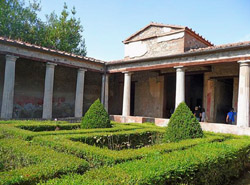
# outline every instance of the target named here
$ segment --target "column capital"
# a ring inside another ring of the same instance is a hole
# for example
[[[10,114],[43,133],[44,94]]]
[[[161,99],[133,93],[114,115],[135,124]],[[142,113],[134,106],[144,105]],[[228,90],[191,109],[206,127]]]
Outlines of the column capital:
[[[129,71],[123,71],[125,72],[121,72],[124,73],[126,75],[132,75],[134,73]]]
[[[88,70],[83,68],[78,68],[78,71],[81,72],[86,72]]]
[[[175,66],[174,69],[176,69],[177,72],[181,72],[185,71],[186,68],[183,66]]]
[[[250,65],[250,60],[241,60],[237,62],[241,65],[239,66],[246,66]]]
[[[12,55],[11,55],[7,55],[5,56],[6,60],[7,61],[16,62],[16,60],[20,57]]]
[[[54,68],[57,64],[49,62],[47,62],[46,65],[48,67],[53,67]]]

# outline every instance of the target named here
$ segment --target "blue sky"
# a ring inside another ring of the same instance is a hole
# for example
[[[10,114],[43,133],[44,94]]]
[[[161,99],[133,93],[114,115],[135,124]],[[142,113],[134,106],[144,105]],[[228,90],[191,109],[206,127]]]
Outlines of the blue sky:
[[[250,0],[162,0],[64,0],[41,0],[42,11],[38,14],[42,19],[48,14],[54,10],[58,15],[61,11],[65,1],[70,9],[75,5],[77,13],[76,16],[80,18],[84,29],[83,35],[85,39],[87,48],[88,56],[103,60],[114,60],[123,58],[124,54],[124,47],[122,41],[123,40],[152,21],[162,23],[188,26],[215,44],[222,44],[250,40]]]

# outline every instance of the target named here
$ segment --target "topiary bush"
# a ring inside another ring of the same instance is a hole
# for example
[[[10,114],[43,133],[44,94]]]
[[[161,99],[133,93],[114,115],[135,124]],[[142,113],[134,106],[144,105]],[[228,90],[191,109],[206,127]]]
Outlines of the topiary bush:
[[[171,117],[168,124],[165,135],[165,140],[168,142],[174,142],[179,141],[185,139],[195,138],[199,138],[203,137],[203,132],[199,123],[187,105],[183,102],[181,103],[180,103]]]
[[[99,99],[97,99],[90,107],[88,111],[85,114],[82,120],[81,127],[82,128],[86,129],[93,128],[110,128],[111,126],[111,125],[110,121],[109,116],[103,105],[101,103]]]

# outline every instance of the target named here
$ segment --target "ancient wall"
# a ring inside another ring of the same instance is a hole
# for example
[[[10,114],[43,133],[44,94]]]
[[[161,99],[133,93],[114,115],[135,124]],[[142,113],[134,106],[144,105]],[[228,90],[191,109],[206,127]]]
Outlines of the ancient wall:
[[[121,115],[122,113],[123,96],[123,92],[124,74],[122,73],[114,73],[116,74],[111,74],[109,80],[109,114],[114,115]]]
[[[14,98],[13,118],[42,118],[43,104],[44,85],[45,77],[46,65],[45,63],[19,58],[16,63]],[[70,117],[74,117],[74,111],[75,97],[76,85],[77,69],[63,66],[59,66],[55,66],[54,81],[53,101],[52,106],[53,106],[52,113],[52,118]],[[100,98],[101,90],[101,74],[93,72],[87,71],[85,78],[85,89],[83,107],[84,114],[88,109],[91,104],[98,98]],[[0,75],[2,76],[4,73],[2,58],[0,58],[0,71],[1,71]],[[0,80],[0,93],[2,98],[3,78],[1,76]]]
[[[142,41],[130,42],[132,43],[125,44],[125,58],[131,58],[129,59],[137,58],[150,57],[168,55],[179,53],[181,53],[185,50],[183,48],[184,42],[184,37],[183,39],[184,34],[185,33],[181,34],[178,34],[175,38],[173,35],[168,37],[165,41],[163,37],[149,39]]]
[[[162,35],[170,32],[180,30],[176,28],[164,27],[154,26],[150,26],[150,27],[138,34],[131,39],[129,40],[131,41],[135,41],[140,39],[144,39],[150,37],[158,35]]]
[[[139,73],[135,73],[132,77],[133,80],[136,81],[135,86],[135,113],[134,111],[135,116],[157,117],[159,118],[163,117],[163,103],[164,83],[164,76],[159,76],[157,72],[137,72]]]
[[[102,74],[100,73],[88,71],[85,74],[85,83],[84,92],[83,109],[83,114],[87,111],[94,101],[99,98],[100,100],[101,96],[101,90]]]
[[[4,78],[5,64],[5,57],[2,55],[0,55],[0,110],[1,112],[2,100],[3,90]]]
[[[58,65],[58,66],[55,67],[54,80],[53,98],[53,102],[52,107],[53,105],[52,113],[52,117],[54,118],[67,117],[73,117],[74,115],[74,103],[75,99],[76,83],[77,69]]]
[[[230,63],[228,64],[223,64],[213,65],[212,67],[212,71],[210,72],[206,72],[204,75],[204,84],[203,105],[204,109],[205,107],[207,117],[207,121],[212,122],[216,122],[216,118],[218,117],[218,110],[220,105],[224,100],[223,101],[224,96],[228,96],[227,90],[228,91],[230,91],[230,88],[228,89],[224,89],[229,85],[225,85],[231,83],[230,87],[232,86],[232,98],[230,103],[235,110],[237,110],[238,89],[238,85],[239,65],[236,63]]]
[[[42,116],[43,95],[45,74],[46,67],[45,63],[38,62],[19,58],[16,62],[15,80],[14,95],[14,97],[13,118],[41,118]]]
[[[202,42],[188,33],[186,31],[185,35],[184,48],[185,51],[191,50],[189,49],[194,49],[207,47],[207,45]]]

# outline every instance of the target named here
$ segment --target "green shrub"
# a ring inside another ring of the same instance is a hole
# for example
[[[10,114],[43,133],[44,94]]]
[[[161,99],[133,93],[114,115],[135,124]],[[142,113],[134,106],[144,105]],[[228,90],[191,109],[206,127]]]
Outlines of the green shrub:
[[[187,105],[183,102],[179,104],[179,105],[170,119],[166,130],[165,139],[167,141],[174,142],[185,139],[198,138],[204,137],[203,136],[203,132],[199,123]]]
[[[82,143],[86,137],[96,137],[104,136],[111,133],[86,133],[88,134],[76,135],[72,135],[57,137],[59,136],[51,136],[35,137],[33,140],[34,143],[38,143],[41,145],[50,147],[57,151],[72,154],[78,157],[86,159],[92,166],[108,165],[112,165],[123,162],[132,160],[139,159],[156,154],[162,153],[166,153],[177,150],[181,150],[204,143],[208,143],[213,142],[220,141],[224,140],[224,137],[214,135],[202,138],[184,140],[177,143],[165,143],[157,144],[137,149],[128,149],[117,151],[106,148],[101,148]],[[134,131],[127,131],[115,132],[111,134],[116,137],[135,134],[137,135],[154,131],[151,129],[141,129]],[[162,131],[161,134],[164,135],[165,131]]]
[[[109,116],[104,107],[101,103],[99,99],[97,99],[90,107],[89,109],[84,116],[82,120],[82,122],[81,127],[85,129],[92,128],[110,128],[111,126],[111,125],[110,121]]]
[[[55,179],[47,181],[45,184],[50,185],[69,184],[73,185],[82,184],[106,184],[151,184],[201,184],[209,185],[226,184],[230,184],[230,179],[239,177],[246,164],[250,146],[249,138],[247,139],[232,139],[224,142],[206,143],[189,148],[185,150],[173,151],[173,152],[160,155],[155,154],[155,155],[138,160],[135,160],[123,163],[110,167],[106,166],[91,170],[82,175],[74,174],[66,175],[60,179]],[[168,143],[171,144],[178,144],[176,143]]]
[[[75,172],[75,173],[79,172],[84,173],[89,167],[88,163],[84,160],[68,154],[57,152],[47,147],[36,145],[31,142],[28,142],[20,139],[12,138],[5,138],[0,140],[0,172],[0,184],[34,184],[42,180],[46,180],[51,178],[58,177],[63,174]]]

